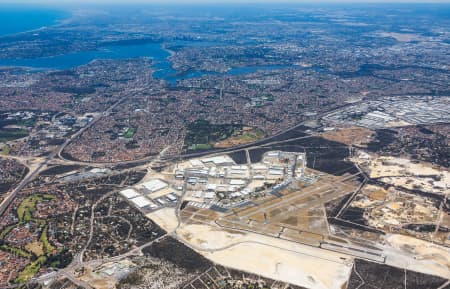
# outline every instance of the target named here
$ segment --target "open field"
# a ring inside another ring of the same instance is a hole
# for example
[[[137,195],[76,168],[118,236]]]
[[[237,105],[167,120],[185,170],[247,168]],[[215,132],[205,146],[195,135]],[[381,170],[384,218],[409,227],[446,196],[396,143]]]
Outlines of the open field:
[[[445,195],[448,191],[448,187],[450,183],[450,172],[446,169],[423,162],[417,163],[408,159],[382,156],[378,157],[367,155],[368,159],[364,160],[368,165],[369,176],[373,179],[377,179],[387,184],[411,190],[418,190],[430,193]]]
[[[333,131],[326,132],[321,135],[325,139],[337,142],[360,147],[367,147],[367,145],[375,134],[375,132],[369,129],[361,127],[350,127],[346,128],[340,128]]]
[[[190,244],[206,257],[216,263],[233,268],[294,284],[308,288],[342,288],[349,276],[353,259],[341,254],[316,248],[252,233],[241,233],[205,225],[187,225],[177,231],[182,240]]]
[[[215,143],[214,146],[216,148],[227,148],[241,145],[249,143],[254,142],[261,139],[265,136],[264,131],[263,131],[259,129],[247,127],[242,128],[244,129],[240,130],[234,132],[233,135],[224,140]]]
[[[397,267],[404,268],[414,271],[441,277],[446,279],[450,279],[450,260],[448,257],[450,253],[450,248],[444,247],[433,243],[420,240],[415,238],[402,235],[391,234],[386,236],[386,244],[383,249],[385,254],[387,255],[386,264]]]

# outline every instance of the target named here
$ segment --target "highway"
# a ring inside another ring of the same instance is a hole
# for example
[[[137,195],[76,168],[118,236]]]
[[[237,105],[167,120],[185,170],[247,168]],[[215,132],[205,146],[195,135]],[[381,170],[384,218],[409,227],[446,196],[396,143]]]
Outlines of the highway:
[[[57,153],[52,153],[44,159],[44,161],[37,166],[34,170],[30,170],[30,171],[25,177],[4,199],[0,205],[0,216],[3,215],[3,214],[8,207],[15,198],[19,192],[35,178],[48,163],[49,161],[53,159],[56,154]]]
[[[251,243],[274,247],[300,254],[304,253],[270,245],[262,242],[251,241],[247,241],[231,244],[222,248],[210,249],[206,249],[194,246],[183,241],[176,233],[181,224],[181,218],[179,214],[185,190],[184,188],[183,195],[177,203],[176,212],[178,224],[175,230],[139,247],[131,250],[124,254],[115,257],[84,262],[83,256],[92,238],[94,228],[93,224],[94,220],[93,213],[94,205],[91,214],[89,240],[85,245],[80,253],[75,256],[73,261],[68,267],[31,280],[30,283],[40,282],[48,280],[54,280],[63,277],[67,278],[82,288],[92,289],[90,285],[74,276],[74,271],[85,266],[97,266],[106,262],[118,261],[130,256],[141,253],[142,249],[164,238],[168,235],[173,237],[194,250],[211,252],[225,250],[244,243]],[[138,160],[112,163],[97,163],[73,161],[65,159],[62,154],[64,150],[67,146],[95,124],[104,116],[108,115],[114,108],[124,101],[124,96],[108,108],[103,112],[95,116],[91,122],[65,140],[63,144],[58,147],[42,160],[34,169],[30,169],[29,173],[25,177],[11,192],[3,201],[0,205],[0,214],[1,216],[19,193],[24,188],[37,177],[42,170],[52,161],[58,158],[66,164],[103,165],[136,164],[149,161],[154,162],[164,159],[164,154],[168,148],[165,148],[156,158],[153,156]],[[296,140],[305,139],[312,137],[311,135],[286,139],[278,141],[270,141],[283,134],[293,130],[303,125],[303,122],[297,125],[277,134],[255,142],[231,148],[220,149],[210,152],[193,153],[165,158],[168,160],[182,158],[188,158],[207,155],[216,155],[221,153],[238,151],[244,149],[246,150],[247,161],[250,162],[250,158],[249,149],[253,149],[273,145],[280,144]],[[20,285],[11,285],[6,288],[16,288]]]
[[[93,119],[89,124],[82,128],[74,134],[69,137],[63,144],[53,151],[47,156],[44,159],[34,170],[30,168],[30,170],[26,177],[6,196],[0,205],[0,216],[2,215],[21,190],[38,176],[38,175],[47,164],[57,156],[61,158],[61,154],[65,147],[78,137],[84,132],[91,127],[105,115],[108,113],[123,101],[125,98],[125,96],[112,105],[104,112]]]
[[[309,135],[298,137],[277,141],[270,141],[282,135],[299,128],[312,119],[311,119],[307,119],[301,122],[296,125],[285,130],[257,141],[228,148],[216,149],[210,151],[196,152],[184,154],[177,155],[168,157],[167,160],[185,159],[210,155],[212,156],[225,153],[230,153],[242,150],[243,149],[253,149],[261,147],[284,143],[291,141],[310,138],[314,135]],[[61,154],[67,144],[58,152],[59,158],[71,164],[88,165],[102,166],[119,165],[127,165],[139,164],[147,161],[151,161],[155,156],[150,156],[143,158],[134,160],[113,162],[93,162],[73,160],[67,159]],[[315,116],[314,119],[322,116],[328,113],[333,110],[341,108],[348,105],[344,105],[342,106],[322,113]],[[115,103],[114,107],[119,104],[119,103]],[[118,101],[121,102],[123,99]],[[71,141],[69,139],[69,144]],[[110,108],[109,110],[114,108]]]

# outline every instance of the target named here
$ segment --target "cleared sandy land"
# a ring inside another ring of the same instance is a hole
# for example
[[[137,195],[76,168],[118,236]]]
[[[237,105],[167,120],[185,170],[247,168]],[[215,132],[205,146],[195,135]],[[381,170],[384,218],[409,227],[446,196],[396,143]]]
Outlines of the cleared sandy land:
[[[250,232],[240,232],[223,228],[218,225],[196,224],[181,224],[179,227],[174,208],[166,208],[146,215],[168,232],[173,232],[179,240],[217,264],[308,288],[317,289],[344,289],[352,271],[353,257],[332,251]],[[413,238],[396,235],[388,235],[383,246],[387,264],[402,268],[443,277],[450,278],[450,254],[449,249]],[[378,166],[383,167],[394,161],[393,167],[387,171],[383,168],[373,170],[379,175],[385,174],[389,176],[402,175],[407,171],[416,169],[415,165],[406,160],[389,159],[387,164],[380,161]],[[435,168],[426,166],[421,169],[420,174],[435,174]]]
[[[384,247],[384,251],[387,257],[385,262],[389,265],[404,268],[422,273],[434,275],[449,279],[450,279],[450,249],[445,247],[411,237],[393,234],[388,234],[386,237],[386,246]]]
[[[167,232],[171,232],[175,230],[178,225],[178,222],[175,213],[175,209],[173,208],[164,208],[148,214],[145,216],[158,224],[159,226]]]
[[[383,156],[376,158],[372,159],[370,167],[370,176],[373,178],[394,176],[411,175],[439,175],[440,172],[429,165],[421,163],[413,163],[408,159],[399,158]]]
[[[402,120],[397,120],[399,121],[394,121],[386,123],[385,126],[386,127],[396,127],[407,126],[412,125],[412,124]]]
[[[308,288],[327,289],[338,289],[345,288],[352,266],[337,265],[334,263],[321,260],[303,254],[275,248],[271,248],[267,246],[259,244],[240,244],[232,248],[222,251],[203,254],[208,258],[221,265],[228,266],[248,272],[262,275],[266,277],[287,282]]]
[[[219,264],[274,279],[313,289],[342,289],[347,281],[351,272],[353,259],[341,254],[330,251],[251,233],[242,233],[224,230],[206,225],[188,225],[180,228],[177,233],[181,239],[209,259]]]
[[[329,140],[338,142],[343,143],[349,145],[355,145],[359,146],[366,147],[374,135],[374,131],[361,127],[350,127],[348,128],[344,128],[333,131],[326,132],[322,134],[322,137]]]
[[[353,258],[347,255],[331,251],[254,233],[233,231],[216,226],[199,224],[181,225],[177,230],[177,220],[173,209],[163,209],[147,215],[150,218],[164,229],[171,232],[176,229],[176,234],[179,240],[217,264],[308,288],[317,289],[344,289],[352,270]],[[383,249],[386,259],[386,264],[398,267],[446,278],[450,278],[450,249],[403,235],[387,234]]]
[[[129,260],[124,260],[117,262],[105,263],[98,267],[93,268],[89,267],[90,266],[85,267],[85,273],[79,278],[90,285],[96,289],[106,289],[115,288],[118,281],[129,273],[133,267],[137,267],[134,263]]]
[[[96,289],[106,289],[115,288],[116,283],[117,281],[116,279],[111,277],[112,276],[104,276],[104,275],[93,272],[91,268],[88,268],[83,276],[80,277],[81,280],[87,283],[91,286]]]
[[[369,168],[371,178],[382,178],[381,180],[386,183],[410,189],[415,189],[419,188],[425,191],[429,192],[445,194],[450,183],[450,171],[442,168],[437,168],[428,163],[414,163],[407,159],[383,156],[376,158],[372,157]]]

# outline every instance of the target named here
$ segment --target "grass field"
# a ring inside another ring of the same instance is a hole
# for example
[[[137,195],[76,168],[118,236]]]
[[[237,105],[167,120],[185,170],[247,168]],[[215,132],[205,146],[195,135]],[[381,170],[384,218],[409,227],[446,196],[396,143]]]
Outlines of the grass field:
[[[24,129],[21,129],[17,130],[0,130],[0,142],[5,142],[13,140],[18,139],[25,137],[29,135],[28,131]]]
[[[44,255],[43,245],[42,242],[36,241],[31,243],[30,243],[25,246],[25,249],[28,251],[33,253],[34,254],[39,257],[40,256]]]
[[[0,250],[28,259],[30,262],[19,274],[15,281],[17,283],[23,283],[27,282],[37,274],[43,265],[48,266],[47,262],[50,262],[51,266],[57,266],[71,261],[71,256],[63,252],[65,251],[56,252],[57,248],[51,244],[48,235],[48,224],[46,219],[33,218],[33,214],[36,209],[37,202],[45,202],[56,199],[56,196],[48,194],[37,194],[29,196],[22,201],[17,209],[17,213],[19,220],[19,222],[4,228],[0,234],[0,239],[1,243]],[[5,239],[9,233],[10,234],[13,229],[19,226],[24,226],[29,223],[33,223],[38,225],[40,230],[40,238],[32,240],[24,246],[24,249],[15,247],[7,243]]]
[[[188,150],[203,150],[212,148],[212,145],[208,144],[196,144],[189,146]]]
[[[17,210],[17,212],[19,219],[20,223],[32,221],[34,220],[32,216],[32,215],[35,210],[37,202],[40,201],[52,200],[56,197],[52,195],[33,195],[29,197],[28,197],[22,201],[22,202]]]
[[[261,139],[265,137],[265,133],[261,129],[255,128],[250,128],[246,130],[236,130],[233,134],[233,135],[229,137],[214,144],[214,147],[221,148],[225,148],[248,143],[254,142]]]
[[[5,146],[2,147],[1,152],[2,155],[9,155],[10,153],[10,147],[5,145]]]
[[[135,128],[128,128],[126,132],[124,133],[124,137],[127,138],[133,138],[137,131],[137,129]]]
[[[192,123],[187,126],[187,130],[185,138],[185,146],[190,150],[210,149],[212,145],[218,141],[224,140],[228,138],[233,135],[236,130],[242,130],[242,124],[213,124],[204,119],[200,119]]]
[[[28,265],[20,272],[18,277],[16,280],[17,283],[23,283],[28,281],[32,278],[33,278],[36,273],[40,271],[41,265],[48,259],[44,256],[39,257],[39,258]]]
[[[46,254],[52,254],[55,248],[52,246],[48,240],[48,234],[47,236],[48,226],[45,226],[42,232],[40,239],[43,245],[44,250]]]
[[[16,255],[27,258],[31,258],[32,256],[33,255],[21,249],[9,246],[5,244],[4,244],[0,246],[0,249],[4,251],[10,252]]]
[[[36,195],[32,195],[24,199],[17,209],[17,214],[19,218],[19,223],[4,228],[0,235],[0,240],[3,240],[15,227],[32,222],[38,224],[41,230],[41,234],[39,240],[34,240],[25,246],[25,250],[11,246],[7,244],[3,244],[0,246],[0,250],[14,254],[28,259],[31,261],[19,274],[15,281],[17,283],[23,283],[28,281],[38,273],[41,267],[47,260],[47,259],[52,257],[56,249],[50,242],[48,238],[48,228],[47,221],[43,219],[37,219],[33,217],[33,213],[36,209],[37,203],[52,200],[56,198],[54,195],[44,194],[38,194]]]

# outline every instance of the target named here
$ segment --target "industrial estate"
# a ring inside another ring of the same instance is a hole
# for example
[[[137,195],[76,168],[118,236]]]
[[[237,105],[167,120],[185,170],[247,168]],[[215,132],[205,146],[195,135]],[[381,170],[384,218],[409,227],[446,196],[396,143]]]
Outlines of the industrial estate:
[[[264,3],[148,5],[127,3],[122,5],[92,5],[25,8],[0,4],[0,289],[450,289],[450,29],[449,4],[277,4]]]

